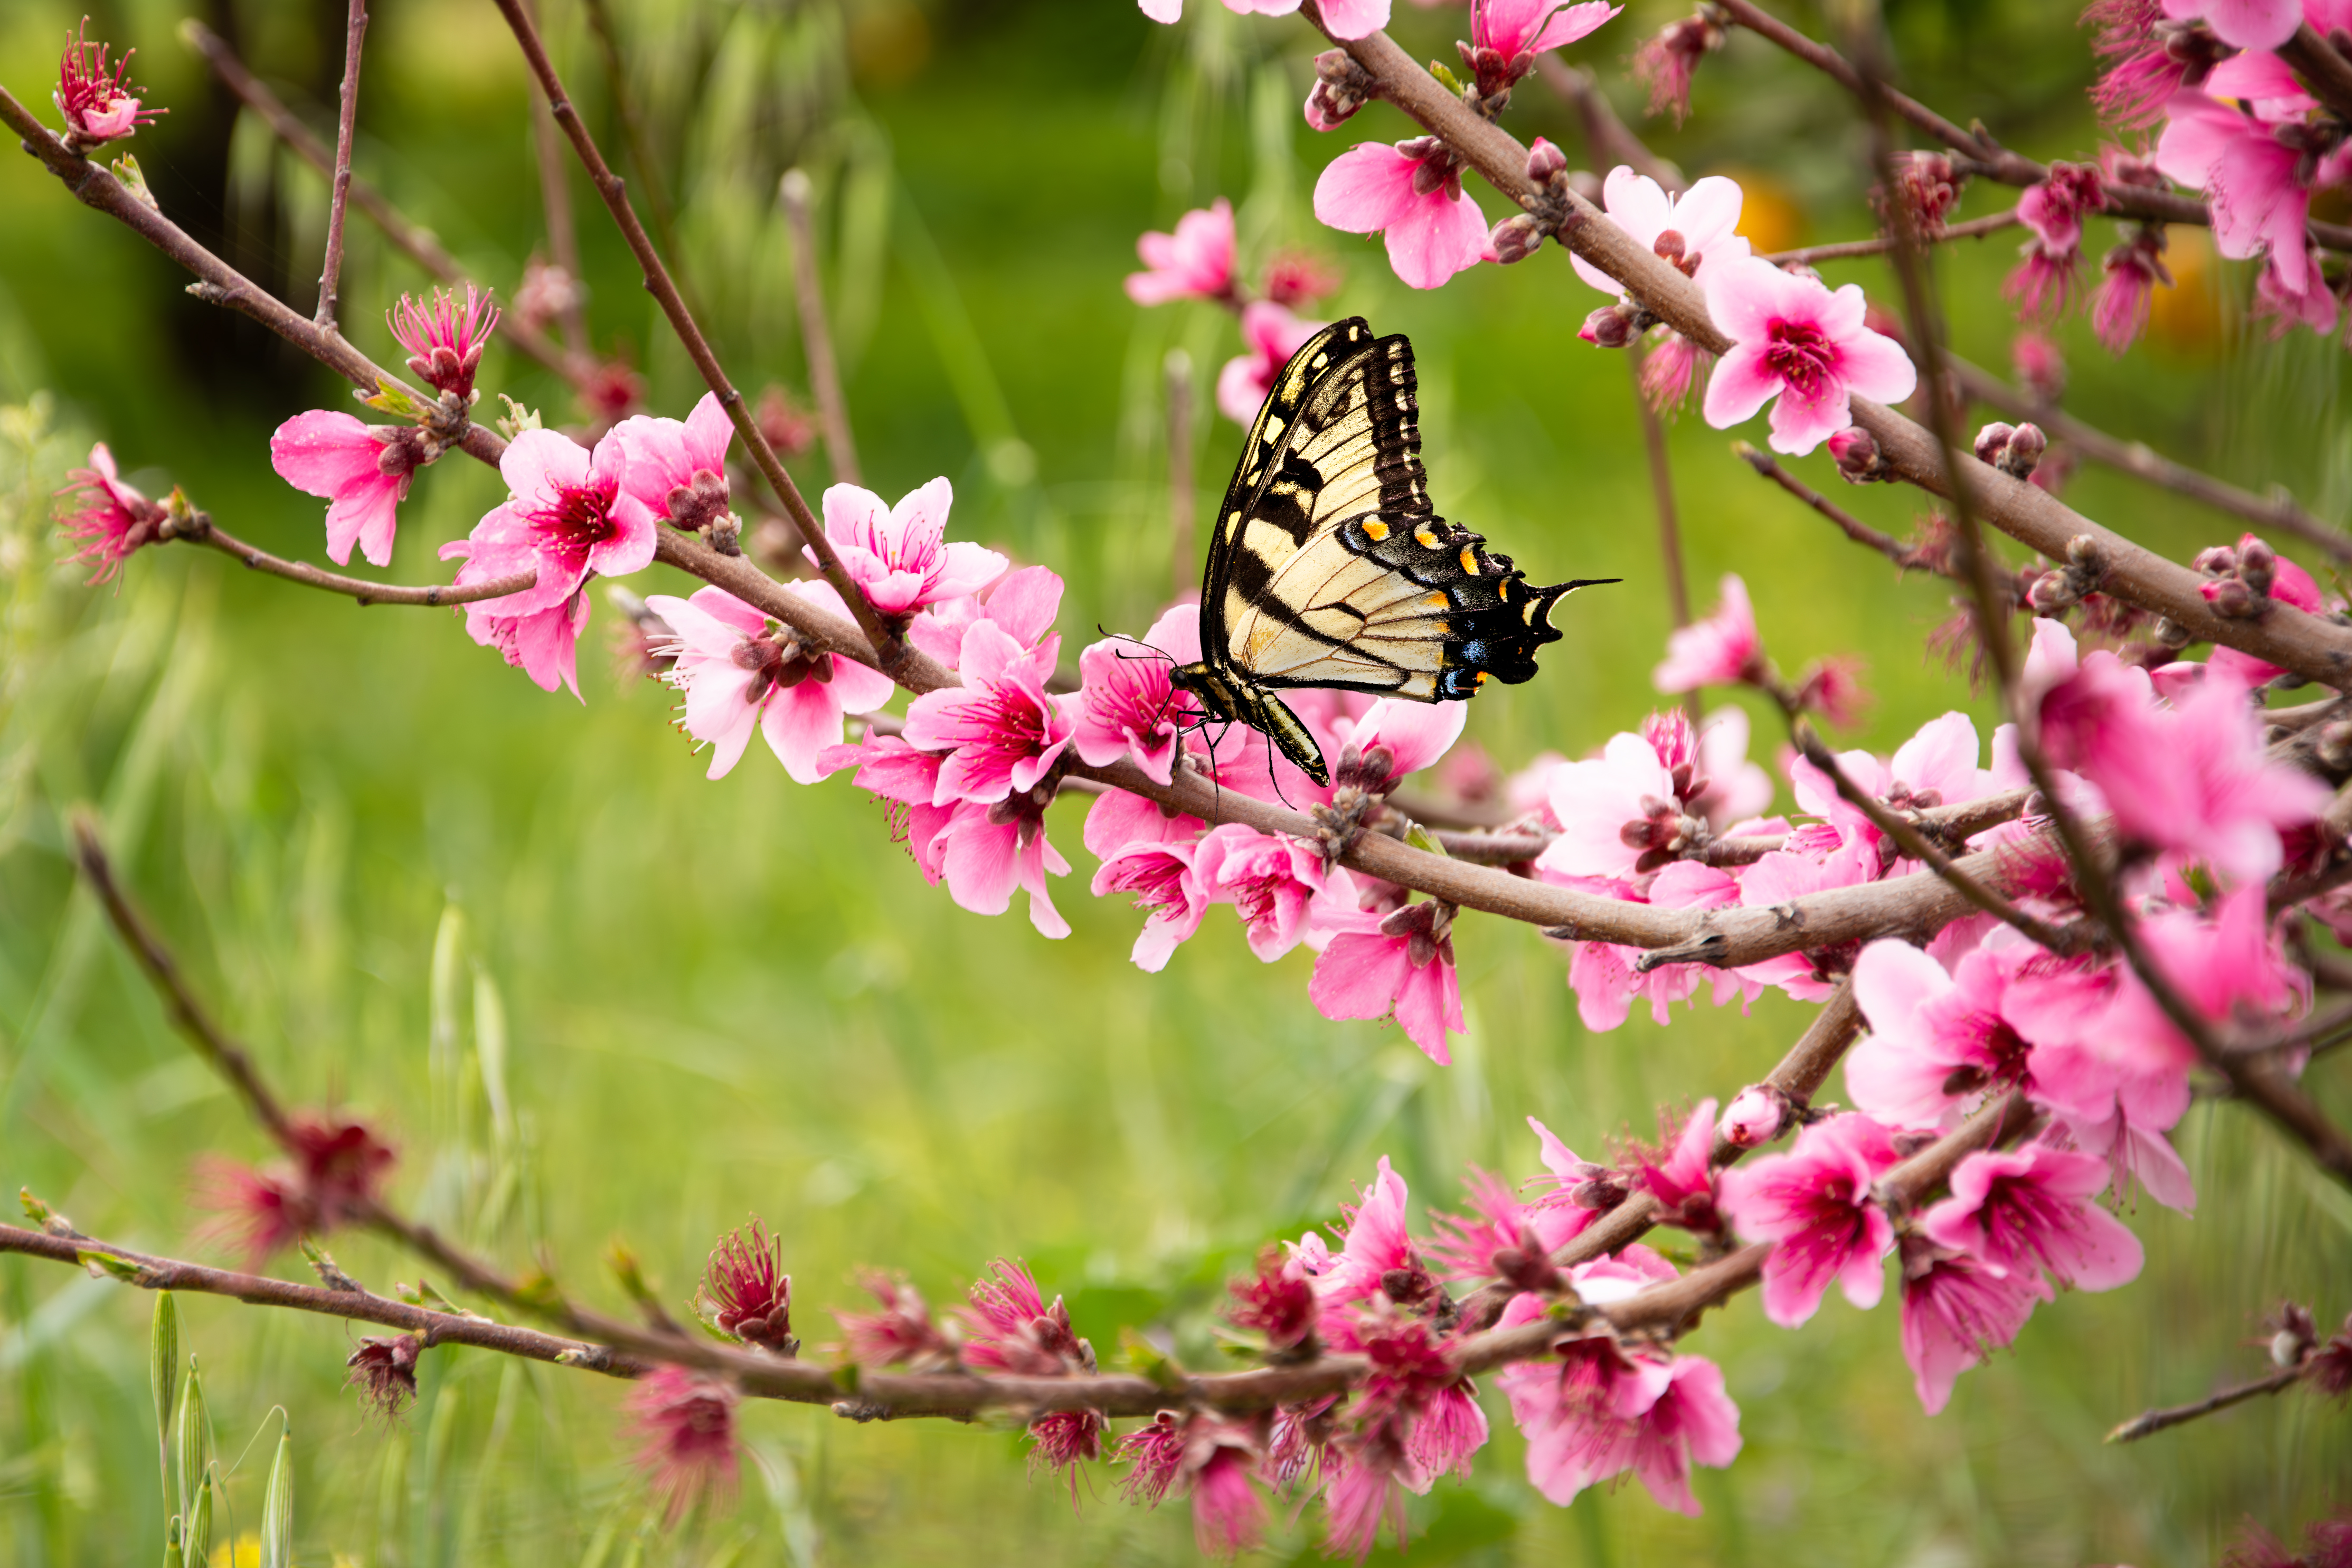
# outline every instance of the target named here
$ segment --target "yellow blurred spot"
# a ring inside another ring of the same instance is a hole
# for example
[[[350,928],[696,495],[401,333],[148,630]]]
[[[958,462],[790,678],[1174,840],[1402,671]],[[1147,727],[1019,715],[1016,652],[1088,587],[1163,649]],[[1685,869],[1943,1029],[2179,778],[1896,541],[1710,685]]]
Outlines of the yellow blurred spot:
[[[2169,289],[2159,285],[2152,295],[2149,331],[2152,339],[2171,351],[2201,355],[2219,345],[2222,326],[2216,251],[2209,230],[2188,225],[2170,226],[2164,260],[2176,283]]]
[[[261,1544],[257,1533],[247,1532],[236,1538],[234,1544],[224,1542],[215,1547],[209,1558],[210,1568],[261,1568]]]
[[[1717,171],[1738,184],[1743,193],[1741,217],[1737,229],[1757,253],[1769,253],[1795,247],[1802,242],[1806,223],[1802,210],[1787,186],[1769,174],[1734,167]]]
[[[931,47],[930,29],[923,12],[906,0],[880,0],[861,9],[850,23],[846,42],[854,76],[861,84],[887,88],[898,86],[913,79],[928,61]]]

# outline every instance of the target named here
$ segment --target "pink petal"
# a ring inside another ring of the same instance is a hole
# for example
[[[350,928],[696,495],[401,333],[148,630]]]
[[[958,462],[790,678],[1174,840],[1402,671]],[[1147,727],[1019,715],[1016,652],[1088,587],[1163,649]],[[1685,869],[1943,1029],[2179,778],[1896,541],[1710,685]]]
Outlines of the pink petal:
[[[1313,199],[1316,219],[1328,226],[1354,234],[1383,231],[1401,219],[1418,199],[1412,191],[1416,163],[1385,143],[1361,143],[1333,160],[1318,177]]]
[[[1711,374],[1704,398],[1703,414],[1710,426],[1725,430],[1749,419],[1781,389],[1782,381],[1769,371],[1762,342],[1736,343],[1717,362]]]

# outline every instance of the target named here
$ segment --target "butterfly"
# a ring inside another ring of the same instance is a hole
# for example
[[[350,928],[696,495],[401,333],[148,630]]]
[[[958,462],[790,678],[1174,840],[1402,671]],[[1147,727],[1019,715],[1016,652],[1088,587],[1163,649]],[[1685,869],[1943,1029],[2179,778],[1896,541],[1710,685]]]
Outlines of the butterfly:
[[[1536,675],[1535,649],[1561,637],[1549,616],[1563,594],[1618,579],[1531,586],[1507,556],[1486,552],[1483,536],[1434,515],[1421,459],[1414,363],[1406,336],[1376,337],[1361,317],[1323,327],[1288,360],[1257,415],[1218,516],[1206,560],[1200,610],[1202,660],[1171,671],[1171,684],[1192,694],[1209,721],[1244,723],[1264,733],[1319,785],[1328,785],[1328,772],[1313,733],[1275,693],[1281,689],[1340,689],[1433,702],[1471,698],[1490,679],[1518,684]]]

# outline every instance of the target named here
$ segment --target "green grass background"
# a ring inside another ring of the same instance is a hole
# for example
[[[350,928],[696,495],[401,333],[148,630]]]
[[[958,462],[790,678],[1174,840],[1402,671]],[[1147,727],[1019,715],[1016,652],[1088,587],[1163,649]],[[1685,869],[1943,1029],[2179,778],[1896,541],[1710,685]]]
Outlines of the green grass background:
[[[598,1256],[625,1237],[671,1299],[689,1293],[705,1248],[756,1211],[785,1238],[803,1333],[869,1262],[908,1268],[935,1301],[993,1257],[1024,1256],[1108,1354],[1122,1324],[1169,1328],[1194,1363],[1223,1281],[1268,1237],[1325,1220],[1390,1155],[1420,1203],[1453,1204],[1465,1163],[1531,1170],[1536,1113],[1589,1154],[1662,1105],[1729,1093],[1765,1070],[1808,1011],[1778,998],[1600,1036],[1579,1026],[1559,955],[1528,931],[1476,917],[1456,934],[1471,1031],[1449,1069],[1388,1028],[1320,1019],[1306,1000],[1308,954],[1265,967],[1213,919],[1160,977],[1127,962],[1138,919],[1085,893],[1079,805],[1052,829],[1077,861],[1066,942],[968,914],[920,882],[876,805],[843,782],[803,790],[757,752],[722,784],[670,726],[669,698],[583,647],[583,708],[506,669],[445,615],[366,610],[236,571],[218,555],[173,549],[137,558],[118,592],[58,566],[46,497],[94,437],[157,491],[177,481],[232,531],[320,560],[320,505],[274,479],[266,438],[306,406],[349,406],[332,381],[247,326],[185,298],[180,276],[28,161],[0,158],[0,1177],[45,1195],[87,1229],[132,1246],[203,1247],[193,1162],[266,1152],[226,1095],[193,1062],[76,886],[65,813],[100,811],[139,895],[179,943],[197,982],[292,1098],[375,1118],[401,1144],[402,1200],[519,1266],[541,1255],[583,1297],[616,1301]],[[1313,36],[1197,0],[1181,27],[1152,27],[1122,0],[626,0],[614,7],[665,183],[680,207],[686,271],[737,380],[805,386],[772,192],[797,161],[816,179],[848,393],[870,483],[887,496],[948,474],[957,527],[1068,580],[1064,630],[1149,622],[1169,580],[1159,364],[1186,346],[1206,382],[1236,348],[1210,307],[1138,310],[1122,296],[1135,235],[1221,193],[1241,208],[1244,252],[1319,247],[1346,267],[1336,310],[1414,339],[1440,510],[1485,531],[1538,575],[1625,576],[1580,598],[1539,680],[1476,705],[1471,735],[1507,767],[1549,748],[1577,755],[1640,719],[1668,622],[1624,359],[1576,341],[1599,298],[1553,252],[1429,294],[1397,285],[1375,244],[1318,230],[1306,207],[1323,162],[1410,129],[1371,106],[1337,137],[1305,132]],[[1748,1447],[1679,1519],[1636,1487],[1559,1510],[1526,1487],[1507,1420],[1468,1482],[1412,1507],[1421,1563],[2209,1563],[2251,1513],[2284,1532],[2347,1499],[2345,1415],[2296,1395],[2125,1449],[2098,1439],[2148,1404],[2189,1399],[2260,1366],[2254,1321],[2284,1294],[2352,1310],[2352,1205],[2244,1114],[2209,1103],[2179,1132],[2202,1203],[2195,1218],[2142,1205],[2149,1265],[2113,1297],[2067,1296],[1929,1419],[1921,1415],[1889,1306],[1832,1304],[1805,1332],[1763,1321],[1751,1297],[1710,1318],[1691,1346],[1724,1363]],[[282,1404],[297,1439],[300,1562],[452,1563],[1157,1563],[1192,1555],[1182,1510],[1140,1512],[1097,1473],[1081,1498],[1026,1479],[1015,1434],[930,1423],[852,1427],[820,1411],[761,1405],[733,1510],[667,1531],[649,1512],[617,1428],[622,1385],[443,1349],[426,1356],[424,1399],[391,1426],[340,1392],[345,1327],[205,1300],[182,1303],[230,1455]],[[115,1285],[0,1259],[0,1563],[152,1563],[161,1533],[145,1368],[146,1300]],[[2118,364],[2075,321],[2061,332],[2084,417],[2341,517],[2347,499],[2340,348],[2238,318],[2244,267],[2189,264],[2163,331]],[[1727,570],[1751,589],[1783,666],[1864,655],[1876,702],[1852,740],[1882,749],[1961,705],[1990,728],[1988,704],[1921,654],[1923,633],[1950,612],[1937,583],[1895,580],[1684,419],[1671,437],[1691,570],[1702,605]],[[543,241],[520,65],[487,0],[379,0],[362,104],[362,172],[509,290]],[[174,34],[184,0],[94,7],[94,32],[140,47],[136,75],[173,114],[132,144],[167,212],[307,308],[323,221],[323,184],[234,118]],[[1850,106],[1748,37],[1708,60],[1689,125],[1652,132],[1692,173],[1732,171],[1795,225],[1793,238],[1867,233]],[[1889,8],[1916,88],[2038,156],[2089,155],[2095,133],[2070,8],[2036,0],[1908,0]],[[597,344],[638,364],[659,411],[681,416],[699,390],[575,177]],[[212,0],[203,13],[314,119],[332,97],[342,7]],[[393,577],[429,582],[435,555],[498,498],[496,477],[462,458],[419,478]],[[2117,475],[2084,470],[2070,499],[2179,557],[2239,528]],[[2004,366],[2011,323],[1998,298],[2009,238],[1955,248],[1940,262],[1961,350]],[[22,0],[0,15],[0,78],[24,101],[45,100],[56,45],[80,11]],[[345,282],[350,331],[380,358],[378,310],[421,279],[356,222]],[[550,33],[604,140],[620,140],[579,0],[546,0]],[[1573,51],[1635,113],[1623,57],[1677,7],[1647,0]],[[494,349],[482,384],[570,418],[566,395],[530,363]],[[1572,118],[1538,81],[1507,122],[1584,157]],[[1460,13],[1399,7],[1399,37],[1421,58],[1450,57]],[[364,1238],[336,1255],[372,1287],[416,1267]],[[1239,433],[1204,412],[1199,480],[1213,495]],[[1916,493],[1838,490],[1881,525],[1907,529]],[[1313,1555],[1313,1520],[1277,1530],[1268,1554]],[[262,1458],[232,1484],[249,1527]]]

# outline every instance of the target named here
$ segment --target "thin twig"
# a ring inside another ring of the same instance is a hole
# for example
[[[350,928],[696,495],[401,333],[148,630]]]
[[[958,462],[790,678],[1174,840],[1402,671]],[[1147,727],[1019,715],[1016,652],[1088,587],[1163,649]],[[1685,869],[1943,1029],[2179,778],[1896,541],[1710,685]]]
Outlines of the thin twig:
[[[2112,1444],[2136,1441],[2262,1395],[2274,1394],[2302,1380],[2305,1371],[2301,1365],[2279,1370],[2266,1376],[2221,1391],[2206,1398],[2182,1405],[2153,1409],[2116,1426],[2104,1439]]]
[[[1965,395],[2014,419],[2032,421],[2054,439],[2063,440],[2085,456],[2149,482],[2265,526],[2275,526],[2328,552],[2340,560],[2352,561],[2352,536],[2299,506],[2282,488],[2266,499],[2159,455],[2143,443],[2125,441],[2001,381],[1999,377],[1947,353],[1946,367]]]
[[[809,378],[822,421],[828,461],[835,481],[857,486],[863,482],[825,310],[812,220],[812,183],[803,170],[788,169],[779,182],[779,199],[786,218],[792,247],[796,296]]]
[[[192,17],[180,25],[183,39],[205,57],[219,79],[297,155],[323,176],[335,177],[335,153],[260,80],[251,74],[225,40]],[[373,223],[393,247],[445,286],[467,282],[467,272],[430,230],[408,219],[387,197],[354,173],[349,181],[349,201]],[[510,313],[500,321],[500,336],[529,357],[562,375],[577,388],[593,371],[593,360],[571,353],[539,329]]]
[[[1882,236],[1872,239],[1825,244],[1762,255],[1762,259],[1782,267],[1814,264],[1824,261],[1869,258],[1889,254],[1896,246],[1893,237]],[[2015,208],[1995,214],[1943,226],[1924,237],[1928,241],[1940,244],[1962,239],[1981,237],[2012,226],[2021,221]]]
[[[1770,455],[1742,440],[1732,443],[1733,453],[1761,477],[1770,480],[1838,527],[1851,540],[1882,554],[1904,571],[1926,570],[1948,576],[1955,575],[1946,567],[1931,563],[1916,547],[1862,522],[1787,471]]]
[[[564,275],[569,286],[562,293],[562,319],[566,346],[573,353],[593,357],[584,311],[585,282],[568,180],[568,162],[564,159],[550,93],[543,89],[530,97],[534,153],[541,184],[543,212],[552,264]]]
[[[314,322],[330,333],[338,330],[339,283],[343,257],[345,224],[352,184],[352,167],[363,42],[367,23],[366,0],[350,0],[347,23],[344,74],[341,84],[336,155],[331,181],[331,203],[322,268]]]
[[[273,555],[228,534],[205,514],[196,513],[199,528],[181,536],[229,555],[249,568],[307,586],[351,597],[362,606],[373,605],[444,607],[497,598],[525,590],[536,583],[537,569],[465,586],[450,584],[407,585],[383,584],[339,574]]]
[[[1675,629],[1685,628],[1692,619],[1664,425],[1643,385],[1643,370],[1649,351],[1637,340],[1625,353],[1638,419],[1641,424],[1654,507],[1669,614]],[[1695,728],[1701,719],[1700,694],[1695,688],[1683,695],[1681,707]]]
[[[738,391],[730,381],[628,199],[621,179],[613,173],[564,89],[521,0],[497,0],[548,102],[639,264],[644,281],[711,391],[716,395],[764,477],[781,498],[826,577],[852,611],[879,668],[896,678],[913,652],[897,628],[886,624],[845,570],[829,538]]]

